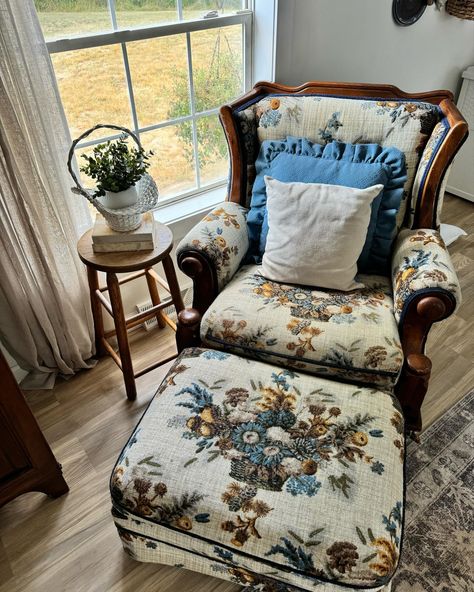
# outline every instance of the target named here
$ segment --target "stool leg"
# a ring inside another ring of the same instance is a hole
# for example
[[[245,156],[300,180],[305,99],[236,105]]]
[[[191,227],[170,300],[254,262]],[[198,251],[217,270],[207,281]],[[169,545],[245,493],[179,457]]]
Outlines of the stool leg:
[[[172,260],[168,254],[162,261],[163,266],[169,287],[174,306],[177,314],[184,309],[184,304],[182,298],[181,291],[178,283],[176,274]]]
[[[129,400],[136,400],[136,390],[134,374],[129,345],[125,318],[118,279],[116,273],[107,273],[107,284],[113,313],[117,339],[118,341],[119,350],[127,396]]]
[[[93,317],[95,334],[96,357],[104,356],[106,353],[102,340],[104,336],[104,328],[101,304],[100,303],[97,297],[96,292],[99,288],[98,274],[97,270],[89,266],[86,266],[89,286],[91,308]]]
[[[161,301],[155,279],[148,273],[148,269],[146,269],[145,274],[149,292],[153,305],[157,305],[161,303]],[[163,318],[161,311],[158,311],[156,315],[157,321],[160,328],[165,328],[166,324]]]

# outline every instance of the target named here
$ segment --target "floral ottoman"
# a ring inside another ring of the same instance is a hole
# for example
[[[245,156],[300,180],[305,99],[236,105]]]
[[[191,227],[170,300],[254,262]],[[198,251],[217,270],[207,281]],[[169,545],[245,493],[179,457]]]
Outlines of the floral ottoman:
[[[361,589],[388,591],[399,558],[403,520],[404,424],[397,400],[389,393],[300,374],[214,350],[194,349],[184,351],[174,364],[122,452],[111,477],[112,512],[124,548],[134,559],[182,567],[222,578],[262,592],[291,592],[299,590],[338,591]]]

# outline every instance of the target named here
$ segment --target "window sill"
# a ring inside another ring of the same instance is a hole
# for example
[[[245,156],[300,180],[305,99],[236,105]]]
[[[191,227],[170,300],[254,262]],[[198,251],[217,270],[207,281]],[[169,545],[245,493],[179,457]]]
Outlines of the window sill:
[[[196,196],[190,197],[174,203],[159,205],[153,212],[155,220],[170,226],[176,225],[185,221],[187,222],[194,217],[198,217],[197,222],[216,205],[225,201],[227,192],[226,185],[211,189]]]

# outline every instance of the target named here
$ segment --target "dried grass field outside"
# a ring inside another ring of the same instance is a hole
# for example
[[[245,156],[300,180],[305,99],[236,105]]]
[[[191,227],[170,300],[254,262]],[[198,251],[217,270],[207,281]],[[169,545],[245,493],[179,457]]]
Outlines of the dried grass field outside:
[[[73,139],[97,123],[111,123],[133,128],[129,99],[120,44],[51,54],[61,96]],[[139,127],[151,126],[175,117],[191,114],[187,92],[188,82],[186,36],[182,34],[127,43],[127,49]],[[198,111],[214,109],[242,92],[242,30],[240,24],[223,28],[190,33]],[[146,150],[153,150],[150,172],[157,182],[162,197],[190,190],[195,187],[195,173],[192,149],[186,138],[191,125],[184,123],[142,133],[141,140]],[[110,30],[110,18],[106,10],[91,12],[39,12],[40,19],[46,39],[59,38]],[[202,120],[198,127],[201,184],[205,185],[227,175],[227,159],[222,148],[225,144],[216,115],[206,121]],[[175,11],[122,11],[117,14],[120,27],[136,27],[176,20]],[[224,71],[228,63],[235,65],[236,82],[229,84],[229,73]],[[209,155],[209,143],[219,144],[220,149]],[[202,11],[189,12],[187,18],[202,15]],[[78,155],[93,150],[91,148],[78,150]],[[222,77],[220,83],[215,81],[216,75]],[[89,139],[99,138],[98,132]]]

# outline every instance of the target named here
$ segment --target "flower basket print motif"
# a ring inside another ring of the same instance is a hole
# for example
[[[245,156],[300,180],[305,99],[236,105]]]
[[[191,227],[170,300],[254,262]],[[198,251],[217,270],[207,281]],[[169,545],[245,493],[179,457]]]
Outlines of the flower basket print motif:
[[[293,496],[316,496],[322,485],[319,474],[322,467],[329,470],[333,467],[336,474],[328,474],[328,484],[334,491],[338,490],[346,497],[350,497],[350,488],[353,481],[346,472],[354,462],[364,461],[375,475],[382,475],[384,466],[364,451],[370,439],[383,437],[383,432],[374,425],[376,418],[368,414],[358,414],[341,420],[341,408],[323,403],[303,405],[296,413],[297,401],[303,395],[291,384],[295,374],[288,370],[273,373],[270,384],[256,384],[251,381],[252,389],[232,388],[226,391],[221,404],[215,404],[213,391],[222,388],[221,381],[213,385],[195,382],[175,393],[180,399],[176,404],[189,410],[183,438],[196,440],[196,454],[208,453],[210,461],[221,456],[229,461],[229,475],[236,481],[258,488],[274,491],[285,491]],[[195,457],[186,464],[196,461]]]

